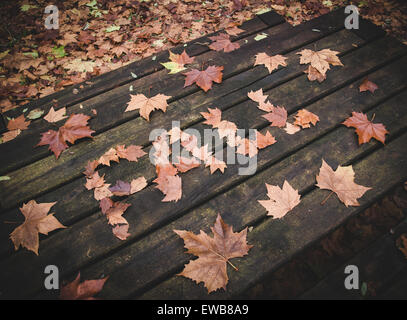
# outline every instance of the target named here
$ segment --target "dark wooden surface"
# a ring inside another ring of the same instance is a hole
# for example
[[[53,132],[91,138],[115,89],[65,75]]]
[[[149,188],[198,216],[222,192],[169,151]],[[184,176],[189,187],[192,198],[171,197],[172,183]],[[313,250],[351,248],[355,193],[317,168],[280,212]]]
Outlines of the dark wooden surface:
[[[72,87],[30,104],[29,109],[40,107],[47,112],[56,98],[59,106],[67,106],[68,114],[81,112],[92,115],[91,109],[97,109],[97,116],[91,117],[90,126],[96,132],[93,139],[80,140],[57,159],[44,147],[33,148],[49,126],[43,119],[36,120],[17,138],[0,146],[0,175],[10,176],[10,180],[0,182],[0,206],[0,298],[44,298],[53,294],[43,290],[44,268],[50,264],[58,265],[61,278],[69,280],[79,271],[87,279],[111,275],[101,295],[106,298],[178,299],[195,298],[232,298],[239,295],[309,245],[367,207],[400,182],[407,180],[407,130],[407,49],[399,42],[383,34],[382,30],[365,21],[361,22],[359,30],[345,30],[343,8],[293,28],[275,13],[268,13],[246,23],[242,27],[246,32],[234,38],[242,47],[231,53],[215,52],[200,44],[208,40],[204,37],[173,50],[180,53],[183,49],[196,57],[196,66],[204,62],[224,66],[223,81],[206,93],[195,86],[183,88],[184,78],[181,74],[171,75],[158,63],[168,61],[168,52],[158,53],[155,60],[148,58],[94,79],[75,95]],[[222,118],[236,123],[238,128],[268,130],[276,137],[277,143],[259,152],[257,173],[251,176],[237,175],[238,166],[229,165],[224,174],[217,172],[211,176],[208,168],[200,167],[182,175],[183,198],[175,203],[161,202],[163,194],[154,187],[155,169],[146,156],[136,163],[124,161],[101,170],[109,183],[145,176],[150,185],[145,189],[125,199],[131,205],[124,215],[129,222],[131,236],[125,241],[115,239],[91,192],[84,188],[85,179],[82,172],[88,160],[96,159],[110,148],[120,144],[143,145],[147,153],[151,147],[149,132],[155,128],[170,129],[172,120],[180,120],[183,128],[205,129],[200,113],[216,106],[223,111]],[[186,254],[182,240],[171,230],[180,229],[208,232],[218,213],[237,231],[252,225],[247,241],[254,246],[247,257],[234,261],[240,271],[229,270],[229,282],[226,292],[221,290],[208,296],[204,287],[176,275],[193,256]],[[18,221],[22,217],[17,208],[31,199],[41,202],[58,201],[53,209],[57,218],[68,227],[40,239],[39,257],[24,249],[15,252],[8,235],[16,226],[2,221]],[[328,193],[315,187],[315,179],[323,158],[332,166],[352,164],[356,173],[356,182],[373,188],[360,199],[361,207],[346,207],[333,196],[322,206],[318,205]],[[277,128],[270,128],[253,101],[248,99],[247,92],[262,88],[274,104],[286,106],[290,120],[298,109],[304,108],[317,114],[321,120],[315,127],[290,135]],[[266,210],[256,201],[266,196],[265,183],[282,185],[285,179],[302,194],[302,202],[282,220],[266,218]],[[320,50],[326,48],[339,51],[344,67],[331,67],[325,81],[321,83],[308,81],[296,53],[305,48]],[[359,146],[353,130],[340,125],[354,111],[362,111],[384,124],[389,132],[385,145],[375,141]],[[161,93],[172,96],[166,113],[154,112],[149,123],[140,117],[138,111],[123,113],[131,93],[147,93],[151,85],[151,95]],[[253,67],[255,54],[260,52],[287,55],[287,66],[270,73],[262,66]],[[358,87],[365,76],[380,86],[375,93],[359,93]],[[253,37],[262,31],[269,35],[265,40],[255,41]],[[9,118],[21,114],[22,107],[5,113]],[[137,74],[137,80],[131,76],[131,72]]]

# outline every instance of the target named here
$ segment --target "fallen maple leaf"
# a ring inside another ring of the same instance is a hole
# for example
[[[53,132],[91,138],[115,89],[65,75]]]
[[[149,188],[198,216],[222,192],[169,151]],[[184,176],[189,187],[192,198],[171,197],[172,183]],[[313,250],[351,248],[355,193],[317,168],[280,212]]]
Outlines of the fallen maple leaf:
[[[144,189],[147,185],[147,179],[146,181],[145,177],[140,177],[136,179],[133,179],[131,182],[131,184],[130,193],[133,194],[140,191],[140,190]]]
[[[286,127],[284,129],[287,133],[291,135],[294,134],[300,130],[302,129],[299,126],[291,124],[287,122],[286,125]]]
[[[369,91],[372,93],[374,93],[378,88],[378,86],[374,83],[368,80],[368,78],[365,78],[361,84],[360,83],[359,90],[360,92]]]
[[[170,51],[169,56],[169,58],[171,61],[176,63],[183,67],[185,64],[189,64],[193,62],[195,58],[196,57],[191,57],[187,54],[185,50],[180,54],[175,54]]]
[[[21,130],[20,129],[16,129],[14,130],[8,131],[3,134],[1,139],[1,143],[4,143],[12,140],[18,136],[21,132]]]
[[[270,74],[271,73],[281,65],[281,66],[285,66],[287,65],[285,61],[287,58],[281,55],[278,55],[270,56],[263,52],[256,55],[256,58],[254,66],[259,65],[264,65],[266,66]]]
[[[7,125],[7,129],[10,131],[19,129],[20,130],[26,130],[31,122],[32,121],[26,121],[24,116],[23,114],[18,117],[10,120],[9,121]]]
[[[20,246],[24,247],[38,255],[39,241],[39,232],[46,235],[52,231],[61,228],[66,228],[54,217],[54,213],[48,214],[51,208],[57,202],[47,203],[38,203],[34,200],[30,200],[28,203],[23,205],[20,209],[25,218],[24,223],[15,229],[10,235],[10,237],[14,244],[15,250],[17,250]]]
[[[158,94],[153,97],[149,98],[142,94],[138,94],[136,95],[130,95],[131,99],[128,103],[128,105],[125,112],[140,109],[140,115],[148,121],[149,121],[149,116],[152,111],[159,109],[165,112],[168,105],[166,101],[172,97],[161,94]]]
[[[228,34],[223,33],[216,36],[209,37],[210,40],[213,41],[209,46],[209,48],[214,49],[212,50],[219,51],[224,50],[224,52],[230,52],[240,48],[240,46],[237,42],[233,43],[232,43]]]
[[[118,157],[126,159],[129,161],[138,161],[138,159],[146,154],[147,153],[142,150],[142,146],[132,145],[128,146],[130,147],[125,148],[125,145],[120,145],[115,148]]]
[[[273,218],[282,218],[287,213],[300,203],[300,196],[297,189],[296,191],[285,179],[282,189],[277,184],[276,186],[270,185],[266,183],[267,191],[267,196],[271,199],[267,200],[257,200],[268,211],[268,215],[273,216]]]
[[[99,201],[100,200],[104,199],[102,198],[107,198],[112,196],[113,195],[109,189],[110,185],[111,184],[104,184],[103,186],[95,188],[94,191],[94,198]]]
[[[285,127],[287,118],[287,112],[285,108],[277,106],[273,108],[271,112],[261,116],[266,119],[271,123],[270,126]]]
[[[92,160],[94,161],[88,161],[87,166],[86,164],[85,171],[83,173],[85,176],[89,178],[92,177],[95,172],[96,167],[100,164],[99,163],[97,160]]]
[[[359,206],[357,199],[363,196],[364,193],[371,188],[356,184],[354,181],[354,173],[353,169],[351,165],[343,167],[339,165],[335,172],[323,159],[319,174],[316,178],[317,180],[317,186],[322,189],[326,189],[330,190],[338,195],[339,199],[347,206]]]
[[[264,135],[257,131],[256,134],[256,144],[258,149],[262,149],[275,143],[277,143],[276,142],[275,138],[271,135],[269,131],[267,131],[265,135]]]
[[[206,70],[200,71],[196,69],[192,69],[192,70],[184,74],[186,77],[184,87],[190,86],[195,83],[206,92],[212,88],[212,82],[221,83],[222,81],[222,70],[225,68],[222,66],[209,66]]]
[[[80,283],[80,273],[78,273],[77,277],[71,282],[61,287],[59,299],[62,300],[95,300],[94,295],[98,294],[102,290],[104,285],[108,278],[106,277],[102,279],[92,280],[86,280]]]
[[[338,51],[333,51],[329,49],[325,49],[318,51],[314,51],[309,49],[305,49],[300,52],[296,53],[301,55],[300,60],[300,64],[306,64],[308,63],[323,75],[325,75],[327,70],[330,69],[329,63],[335,66],[340,65],[338,66],[343,66],[343,65],[337,56]]]
[[[115,148],[111,148],[106,152],[98,159],[98,163],[101,164],[105,165],[110,166],[110,161],[112,161],[119,162],[119,158],[117,154],[117,150]]]
[[[208,156],[206,161],[205,162],[205,167],[210,167],[210,173],[212,174],[217,170],[221,171],[221,173],[224,173],[225,168],[227,168],[227,166],[225,162],[220,160],[213,156]]]
[[[247,228],[238,233],[233,232],[232,227],[226,224],[218,214],[215,224],[211,229],[213,233],[213,237],[208,236],[202,229],[198,235],[188,231],[182,230],[174,230],[184,241],[188,253],[198,256],[198,259],[190,261],[179,275],[192,279],[197,283],[203,282],[209,293],[223,287],[225,291],[228,280],[227,271],[227,262],[236,270],[238,269],[228,260],[237,257],[242,257],[246,255],[252,246],[247,244]]]
[[[123,224],[125,225],[119,225],[115,226],[112,230],[113,234],[119,239],[122,240],[126,240],[130,235],[130,233],[128,233],[129,225],[127,224]]]
[[[72,144],[77,140],[86,137],[92,137],[91,134],[95,132],[89,128],[87,123],[90,118],[89,116],[82,114],[71,114],[71,115],[64,125],[60,127],[58,131],[50,130],[46,132],[42,133],[41,141],[36,146],[49,145],[50,150],[55,154],[56,158],[58,158],[62,151],[68,148],[66,142],[70,142]]]
[[[385,135],[389,133],[386,129],[384,125],[380,123],[374,123],[368,120],[367,115],[363,113],[359,112],[352,112],[352,116],[345,120],[342,124],[348,127],[352,127],[356,128],[356,132],[358,136],[359,145],[365,143],[369,142],[372,137],[376,139],[384,144],[385,142]]]
[[[123,217],[122,216],[127,209],[131,204],[120,202],[114,202],[112,206],[108,209],[107,210],[105,214],[108,219],[108,223],[112,225],[121,224],[128,224],[127,220]]]
[[[309,128],[311,123],[315,126],[318,121],[319,121],[319,117],[313,113],[306,110],[306,109],[302,109],[298,111],[295,117],[295,120],[294,125],[299,126],[300,126],[303,128]]]
[[[130,195],[131,185],[132,184],[119,180],[118,180],[114,186],[110,187],[109,186],[109,190],[113,195],[120,196]]]
[[[89,190],[93,190],[91,189],[102,187],[105,183],[104,179],[104,175],[101,177],[100,177],[98,172],[94,172],[94,173],[91,177],[86,179],[87,183],[86,181],[85,187]]]
[[[175,166],[179,172],[184,173],[192,169],[200,166],[200,162],[194,158],[185,158],[187,157],[178,156],[177,161],[178,159],[178,163],[175,163]]]
[[[43,117],[45,120],[52,123],[57,122],[63,119],[67,118],[67,116],[65,116],[66,112],[66,107],[64,107],[60,109],[57,111],[56,112],[52,106],[51,108],[46,116]]]
[[[101,209],[102,213],[106,214],[107,210],[111,208],[112,207],[114,202],[109,198],[103,198],[102,200],[101,198],[99,205]]]
[[[309,76],[307,76],[310,81],[315,81],[316,79],[319,83],[323,82],[326,78],[326,74],[323,74],[321,73],[315,68],[310,65],[307,70],[303,71]]]

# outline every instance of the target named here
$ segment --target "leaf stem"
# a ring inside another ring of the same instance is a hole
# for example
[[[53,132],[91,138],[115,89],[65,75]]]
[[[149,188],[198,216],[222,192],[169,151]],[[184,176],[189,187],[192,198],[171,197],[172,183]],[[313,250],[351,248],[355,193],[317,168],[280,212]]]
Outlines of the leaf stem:
[[[213,250],[209,248],[209,250],[222,258],[228,263],[237,271],[239,270],[237,267],[233,265],[230,261],[220,254]]]
[[[372,123],[375,117],[375,113],[374,113],[371,120],[370,120]]]
[[[320,203],[320,205],[324,205],[326,202],[334,192],[332,190],[329,195]]]

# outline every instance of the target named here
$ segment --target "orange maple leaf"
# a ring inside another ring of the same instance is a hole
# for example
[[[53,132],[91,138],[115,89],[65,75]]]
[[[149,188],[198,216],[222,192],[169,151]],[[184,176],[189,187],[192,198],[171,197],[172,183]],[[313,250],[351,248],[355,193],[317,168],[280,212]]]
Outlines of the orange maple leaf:
[[[128,105],[125,112],[140,109],[140,115],[148,121],[149,121],[149,117],[151,112],[159,109],[165,112],[168,105],[166,101],[172,97],[161,94],[157,94],[156,96],[149,98],[142,94],[138,94],[136,95],[130,95],[131,99],[128,103]]]
[[[38,203],[34,200],[30,200],[27,204],[24,204],[20,209],[25,218],[24,223],[15,229],[10,235],[16,251],[20,246],[24,247],[38,255],[39,243],[39,232],[46,235],[50,232],[56,229],[62,228],[66,228],[54,217],[54,213],[48,214],[51,207],[55,205],[56,202],[48,203]]]
[[[317,186],[322,189],[327,189],[332,191],[332,193],[336,193],[341,201],[347,206],[359,206],[357,199],[363,196],[366,191],[371,189],[370,187],[366,187],[359,185],[354,182],[354,176],[355,174],[351,165],[343,167],[339,165],[335,172],[323,159],[322,161],[322,165],[320,169],[319,175],[316,176],[317,182]]]
[[[203,282],[209,293],[223,287],[224,291],[228,282],[227,269],[227,262],[236,270],[238,270],[229,260],[233,258],[246,256],[252,245],[247,245],[247,228],[238,233],[233,232],[232,227],[226,224],[218,214],[215,224],[211,229],[213,233],[213,237],[208,236],[202,229],[198,235],[188,231],[182,230],[174,230],[184,241],[188,253],[198,256],[198,259],[190,261],[179,275],[192,279],[197,283]]]
[[[268,211],[268,215],[273,216],[273,218],[281,218],[287,214],[291,210],[300,203],[300,196],[297,189],[296,191],[285,179],[283,185],[283,189],[276,185],[270,185],[266,183],[267,195],[270,199],[268,200],[257,200]]]
[[[214,49],[212,50],[219,51],[224,50],[224,52],[230,52],[240,48],[240,45],[236,42],[232,43],[230,39],[229,35],[223,33],[216,36],[209,37],[209,39],[213,41],[209,46],[209,48]]]
[[[368,120],[366,114],[359,112],[352,112],[352,116],[345,120],[342,124],[348,127],[352,127],[356,128],[356,132],[358,135],[359,145],[365,143],[369,142],[372,137],[376,139],[384,144],[385,142],[385,135],[389,133],[386,129],[384,125],[380,123],[374,123]]]
[[[184,74],[186,77],[184,87],[190,86],[195,83],[206,92],[212,88],[212,82],[221,83],[222,81],[222,70],[225,68],[222,66],[210,66],[205,70],[201,71],[194,69]]]
[[[263,52],[256,55],[255,66],[257,65],[261,65],[263,64],[268,69],[269,73],[271,73],[275,70],[281,65],[281,66],[285,66],[287,65],[285,61],[287,58],[281,55],[278,55],[270,56]]]
[[[104,285],[108,278],[106,277],[102,279],[90,280],[86,280],[80,283],[80,273],[78,273],[77,277],[71,282],[61,287],[59,299],[62,300],[95,300],[94,295],[98,294],[102,290]]]

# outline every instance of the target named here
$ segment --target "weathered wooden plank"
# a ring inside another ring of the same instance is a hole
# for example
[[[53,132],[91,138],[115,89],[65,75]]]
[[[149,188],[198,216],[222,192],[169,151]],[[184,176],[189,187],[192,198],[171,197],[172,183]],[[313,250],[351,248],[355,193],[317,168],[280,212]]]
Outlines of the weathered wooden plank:
[[[10,270],[13,265],[13,272],[3,274],[5,280],[13,281],[15,290],[29,292],[31,285],[36,286],[43,281],[38,278],[42,274],[34,272],[52,261],[60,261],[59,266],[62,274],[72,272],[79,267],[101,255],[103,251],[120,248],[123,244],[112,236],[104,218],[99,215],[95,215],[76,224],[74,228],[67,229],[57,233],[52,239],[46,239],[42,242],[39,257],[34,257],[27,252],[21,251],[6,260],[0,265],[0,269]],[[305,133],[299,133],[295,136],[289,136],[277,130],[272,130],[278,141],[269,152],[262,152],[258,159],[258,170],[264,169],[281,157],[291,154],[301,146],[322,134],[328,132],[347,116],[354,107],[363,105],[363,100],[353,89],[349,89],[349,96],[341,92],[330,100],[326,100],[319,103],[319,109],[310,108],[310,110],[322,116],[322,111],[329,105],[338,109],[335,114],[330,117],[326,116],[327,120]],[[133,241],[143,235],[149,228],[150,232],[163,225],[164,218],[173,219],[183,213],[186,208],[184,203],[179,202],[174,204],[160,203],[162,195],[150,187],[127,200],[134,205],[134,210],[125,215],[130,224]],[[248,178],[237,175],[237,166],[233,166],[227,169],[224,175],[216,175],[210,176],[208,172],[202,169],[196,169],[186,174],[184,180],[184,196],[198,204],[205,200],[220,192],[222,188],[237,184]],[[395,133],[404,127],[405,120],[401,103],[390,104],[387,108],[380,108],[376,113],[376,119],[383,121],[391,132]],[[355,157],[365,151],[376,147],[373,143],[358,148],[355,136],[352,130],[341,126],[343,140],[335,138],[336,143],[343,142],[356,153]],[[31,269],[34,274],[21,273],[17,270],[20,265],[19,261],[30,261]],[[294,173],[284,172],[283,168],[289,168],[286,161],[269,175],[272,176],[279,172],[290,180]],[[308,176],[312,173],[307,167],[307,162],[300,164],[305,166],[305,178],[307,183],[313,183]],[[309,159],[315,162],[312,156],[316,150],[312,149],[309,155],[299,154],[299,159]],[[150,243],[151,237],[147,241],[141,240],[137,247],[142,248],[145,243]],[[344,100],[344,97],[352,96],[352,90],[356,100]],[[193,220],[198,217],[195,212],[191,215],[187,215]],[[118,258],[111,266],[124,262]],[[379,113],[380,110],[387,110],[386,116]],[[332,152],[330,157],[334,157],[337,153]],[[237,201],[234,206],[238,206],[242,203]],[[372,76],[372,82],[377,79]],[[345,151],[340,158],[345,157]],[[206,195],[202,190],[208,190]],[[395,114],[400,115],[394,119]],[[19,285],[24,286],[23,291]],[[231,205],[232,212],[235,208]],[[373,97],[370,95],[363,98]],[[391,121],[395,124],[393,128]],[[344,134],[348,134],[347,139]]]
[[[0,133],[2,133],[6,131],[7,131],[6,125],[5,122],[3,115],[4,114],[0,114]]]
[[[232,297],[244,291],[253,284],[261,280],[264,274],[271,271],[288,260],[299,251],[342,223],[349,217],[358,213],[388,190],[393,187],[407,177],[407,156],[399,151],[407,142],[407,134],[405,134],[354,165],[356,176],[356,181],[362,184],[375,186],[360,201],[361,207],[346,207],[336,199],[329,199],[323,207],[319,203],[328,195],[326,190],[315,189],[303,196],[300,204],[296,207],[281,220],[268,219],[256,226],[248,235],[248,242],[254,245],[249,255],[243,258],[235,259],[233,263],[239,267],[239,272],[229,271],[229,281],[227,292],[221,291],[208,295],[202,284],[198,286],[190,280],[180,277],[174,276],[158,285],[139,298],[146,299],[221,299]],[[146,281],[146,265],[157,273],[155,277],[159,278],[157,261],[175,260],[183,244],[181,239],[176,239],[176,235],[172,235],[162,236],[164,230],[159,230],[160,244],[156,244],[147,260],[139,253],[136,258],[146,264],[143,268],[138,262],[133,260],[124,268],[118,269],[111,277],[111,282],[106,284],[105,291],[106,296],[113,297],[122,297],[127,292],[139,287],[139,282]],[[240,227],[253,224],[253,216],[257,210],[257,205],[254,200],[265,196],[259,194],[260,190],[253,191],[249,186],[232,191],[245,199],[254,199],[248,205],[244,200],[231,207],[224,207],[223,215],[227,222]],[[195,213],[204,221],[197,226],[196,218],[193,225],[186,221],[175,222],[170,228],[191,228],[195,231],[199,229],[207,230],[205,223],[210,224],[215,218],[221,205],[219,201],[217,206],[206,206]],[[303,190],[306,178],[311,186],[315,182],[308,174],[298,175],[305,168],[311,171],[321,164],[311,165],[304,167],[296,161],[289,165],[297,168],[296,173],[287,180],[295,182],[295,186]],[[326,158],[337,159],[344,150],[330,148],[328,152],[323,152],[318,156]],[[284,180],[284,176],[269,175],[268,181],[276,182],[277,176],[280,183]],[[229,194],[229,199],[222,199],[229,204],[236,198]],[[134,281],[141,273],[145,279]],[[183,263],[191,257],[186,256],[179,262]],[[258,182],[259,174],[252,179]],[[171,240],[175,246],[168,247]],[[153,252],[157,258],[151,259]],[[126,277],[126,285],[121,281]],[[162,247],[167,247],[168,251],[162,250]],[[180,268],[169,269],[173,272]],[[320,149],[326,149],[320,143]],[[103,272],[109,272],[106,267]],[[253,189],[257,187],[252,184]],[[246,196],[248,192],[250,197]]]
[[[407,267],[405,267],[401,272],[394,276],[393,283],[389,284],[389,287],[381,294],[380,295],[380,299],[405,300],[407,297]]]
[[[156,128],[170,127],[171,120],[182,120],[186,126],[202,118],[200,114],[191,111],[206,111],[203,105],[212,102],[214,98],[225,95],[224,90],[235,91],[236,87],[242,89],[257,78],[259,72],[253,68],[252,72],[243,74],[223,83],[221,87],[215,88],[208,94],[199,91],[194,95],[183,98],[170,104],[165,115],[153,118],[148,122],[141,118],[137,118],[96,136],[93,140],[74,145],[56,161],[53,155],[8,174],[12,179],[4,183],[4,187],[14,191],[13,185],[17,184],[20,186],[16,193],[5,195],[1,202],[6,208],[24,199],[23,193],[27,197],[34,197],[33,190],[37,194],[59,185],[76,177],[81,176],[80,172],[88,160],[96,158],[111,147],[120,143],[134,143],[143,145],[148,144],[149,131]],[[380,61],[391,59],[404,52],[405,48],[387,43],[388,50],[382,52],[384,56]],[[301,73],[302,67],[294,61],[299,58],[294,52],[290,55],[293,66],[282,71],[282,75],[277,75],[275,81],[279,82],[286,72]],[[352,44],[356,39],[351,37],[352,42],[347,42],[338,46],[348,50],[352,48]],[[53,177],[38,189],[39,178]],[[382,48],[384,44],[380,43],[373,48],[378,49]],[[368,65],[373,65],[377,58],[367,62]],[[28,192],[24,190],[29,188],[35,184],[35,188]],[[238,93],[247,98],[246,93]],[[63,171],[56,168],[64,166]],[[336,41],[332,42],[335,48]],[[266,72],[263,67],[261,72]],[[22,149],[12,149],[16,151]]]
[[[251,288],[235,298],[239,300],[264,299],[292,299],[299,296],[316,285],[329,274],[347,261],[354,257],[377,240],[399,225],[406,218],[407,214],[405,203],[407,199],[407,194],[401,183],[381,199],[359,214],[349,219],[335,230],[302,251],[287,263],[265,276]]]
[[[383,83],[380,90],[373,95],[360,95],[356,88],[356,83],[334,94],[332,98],[328,97],[320,102],[320,108],[324,108],[324,104],[335,105],[339,102],[348,104],[350,108],[357,108],[362,105],[366,108],[392,95],[404,86],[404,70],[398,65],[405,66],[404,59],[374,73],[368,77],[377,83]],[[69,225],[88,214],[92,210],[97,209],[98,205],[93,198],[93,193],[89,191],[84,192],[84,178],[66,185],[55,192],[40,197],[37,201],[42,202],[58,201],[54,209],[58,212],[63,212],[63,215],[56,214],[63,223]],[[106,173],[106,178],[109,183],[113,183],[119,179],[128,181],[143,174],[150,182],[155,176],[155,171],[147,158],[143,158],[137,164],[125,162],[111,168],[102,169],[101,174]],[[317,97],[330,92],[334,86],[339,86],[348,80],[348,70],[339,69],[338,74],[334,77],[335,81],[331,83],[327,80],[320,85],[306,82],[306,86],[312,88],[317,86],[320,90],[310,90],[315,95],[303,96],[309,100],[302,100],[299,105],[294,104],[297,98],[294,94],[283,95],[277,102],[288,107],[289,111],[294,110],[304,103],[308,103]],[[240,128],[261,127],[267,124],[253,103],[249,102],[251,112],[247,114],[248,103],[243,103],[225,111],[225,119],[238,120]],[[154,213],[148,215],[150,220],[154,215],[158,219],[157,223],[164,217],[175,215],[185,209],[185,205],[188,198],[183,198],[175,208],[167,207],[163,213]],[[0,225],[0,238],[5,240],[0,242],[0,253],[11,250],[11,244],[7,238],[13,226],[6,224]],[[20,214],[18,210],[12,210],[3,215],[1,219],[13,221]],[[213,180],[213,186],[227,180],[225,176],[218,174],[218,178],[210,177],[206,178]],[[286,93],[285,86],[293,87],[288,83],[266,93],[272,93],[281,90]],[[202,200],[204,195],[198,191],[192,197],[195,201]],[[263,83],[258,83],[253,87],[248,87],[244,95],[249,91],[263,87]],[[272,161],[279,159],[280,153],[273,154]],[[224,98],[219,105],[220,107],[227,103],[228,97]],[[198,125],[194,127],[202,131],[206,126]],[[245,114],[245,121],[239,120],[239,115]],[[356,62],[364,71],[363,62]],[[391,79],[387,79],[389,73],[395,74]],[[348,65],[348,68],[355,69],[356,65]],[[265,78],[265,83],[270,82],[270,78]],[[299,83],[304,82],[300,78]],[[347,116],[343,112],[342,117]],[[161,195],[157,193],[157,199]],[[356,77],[361,77],[360,73]],[[168,129],[168,125],[163,126]],[[193,201],[189,201],[191,206]],[[343,100],[344,95],[347,99]]]
[[[48,110],[53,104],[53,99],[57,100],[60,106],[70,106],[81,101],[97,95],[134,80],[130,72],[134,73],[141,78],[164,68],[159,62],[168,60],[169,55],[168,51],[161,51],[156,54],[156,59],[154,60],[150,57],[132,63],[113,71],[94,78],[92,80],[73,85],[63,90],[59,91],[40,99],[34,101],[7,112],[6,115],[10,117],[14,117],[19,115],[24,108],[31,110],[39,107]],[[241,27],[245,32],[232,39],[241,39],[272,26],[277,25],[282,23],[281,18],[276,16],[274,21],[270,20],[270,24],[265,24],[261,19],[257,17],[251,20],[244,22]],[[209,51],[208,47],[196,43],[209,42],[209,37],[214,33],[193,40],[187,43],[187,50],[190,55],[196,56]],[[181,53],[185,48],[184,43],[171,49],[174,53]],[[80,93],[74,94],[72,89],[77,89]]]
[[[278,14],[274,11],[271,11],[258,15],[258,17],[261,21],[270,26],[272,26],[276,24],[276,22],[283,23],[285,22],[285,20],[282,16]]]
[[[98,209],[98,204],[94,201],[92,192],[84,192],[84,177],[67,184],[53,192],[38,198],[37,202],[49,202],[58,199],[58,203],[54,209],[58,212],[64,212],[64,215],[59,219],[68,226],[90,212]],[[258,81],[246,88],[235,91],[227,95],[214,100],[213,105],[217,106],[221,109],[226,109],[241,101],[241,103],[238,107],[241,111],[237,112],[240,114],[247,109],[247,104],[242,102],[248,101],[247,92],[251,90],[256,90],[260,88],[268,89],[274,87],[295,75],[302,75],[302,66],[295,64],[289,64],[291,65]],[[151,181],[156,174],[148,159],[142,159],[136,164],[122,161],[119,166],[101,169],[101,174],[105,173],[112,183],[118,179],[127,180],[141,172]],[[345,40],[350,35],[342,30],[340,34],[322,39],[315,44],[322,47],[333,47],[341,51],[349,47],[349,43],[346,45],[342,44],[342,35],[346,35]],[[6,224],[0,224],[0,257],[6,247],[11,252],[12,248],[8,240],[8,235],[12,230],[12,225]],[[169,117],[157,118],[166,121],[161,123],[154,123],[152,128],[159,127],[164,127],[170,129],[172,119],[182,116],[177,113],[171,115],[171,111],[168,111]],[[199,118],[200,117],[198,111],[207,111],[203,106],[208,100],[210,96],[205,96],[195,100],[197,103],[183,103],[180,107],[191,105],[198,108],[202,103],[202,108],[197,110],[194,114]],[[253,112],[248,115],[254,124],[265,124],[266,122],[255,109],[255,104],[252,103]],[[142,127],[138,129],[134,128],[127,130],[137,136],[144,137],[143,143],[148,143],[148,130],[144,130]],[[223,84],[232,90],[238,86],[240,82],[240,75],[230,79]],[[2,216],[3,219],[13,221],[15,217],[20,215],[19,210],[13,210]],[[263,71],[261,67],[259,67],[248,74],[243,76],[244,80],[251,79]],[[394,83],[389,83],[388,92],[385,94],[391,94],[392,90],[399,90],[397,83],[397,76]],[[348,77],[345,71],[335,84],[340,85]],[[319,92],[319,96],[332,89],[331,83],[327,86],[323,85],[325,89]],[[289,63],[293,59],[297,59],[295,52],[289,55]],[[289,99],[281,102],[292,104]],[[141,125],[145,125],[145,121],[140,121]],[[203,125],[198,128],[203,131]],[[353,43],[355,39],[351,37]],[[336,43],[341,44],[336,47]],[[173,110],[177,111],[178,107]],[[292,95],[286,97],[290,98]]]
[[[359,29],[351,29],[352,33],[353,32],[363,39],[367,41],[374,38],[385,35],[385,31],[368,20],[360,18],[359,21]]]
[[[313,288],[309,290],[300,296],[301,299],[358,299],[378,297],[394,278],[399,273],[406,267],[406,262],[397,248],[395,244],[395,239],[402,233],[407,231],[407,221],[405,221],[394,229],[394,234],[387,234],[379,239],[374,243],[335,271],[330,274]],[[345,279],[344,268],[348,265],[354,265],[358,267],[359,271],[359,287],[363,282],[367,284],[366,296],[363,296],[360,290],[347,290],[344,286],[344,277]]]
[[[98,133],[129,120],[138,117],[138,111],[124,112],[126,104],[129,100],[129,90],[130,86],[134,87],[133,93],[155,94],[160,93],[172,96],[174,100],[200,90],[195,85],[183,89],[184,79],[183,74],[169,75],[165,69],[143,78],[135,80],[114,90],[99,95],[69,108],[68,113],[85,113],[90,115],[94,118],[90,121],[90,126]],[[215,60],[217,64],[224,66],[224,79],[250,68],[253,64],[254,60],[247,59],[248,56],[253,57],[257,52],[265,51],[275,53],[283,53],[320,38],[342,28],[342,21],[337,14],[329,22],[324,19],[314,22],[310,25],[305,24],[298,27],[298,32],[293,33],[292,28],[286,23],[264,31],[271,36],[261,41],[254,41],[252,36],[247,44],[240,40],[242,48],[227,54],[211,51],[197,57],[196,66]],[[43,119],[31,124],[29,130],[25,130],[15,139],[0,146],[0,152],[5,155],[0,161],[0,174],[13,170],[50,154],[47,147],[32,148],[39,142],[40,133],[46,131],[51,127]],[[270,42],[279,43],[279,47],[275,49],[268,48]],[[323,30],[318,33],[309,30],[313,25]],[[94,117],[91,109],[95,109],[99,115]],[[221,90],[226,88],[222,82]],[[29,157],[25,150],[30,150]],[[152,118],[160,116],[156,114]],[[160,86],[155,85],[160,82]]]

